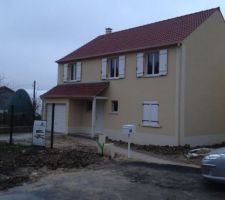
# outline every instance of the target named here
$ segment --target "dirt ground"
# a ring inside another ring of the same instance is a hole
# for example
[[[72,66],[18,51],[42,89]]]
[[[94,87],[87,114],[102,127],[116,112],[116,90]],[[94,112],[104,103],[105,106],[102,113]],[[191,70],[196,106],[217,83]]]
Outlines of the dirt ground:
[[[170,146],[148,145],[143,145],[131,144],[131,149],[136,151],[142,153],[161,159],[163,159],[173,161],[178,163],[193,164],[199,166],[201,166],[201,161],[203,157],[201,156],[200,156],[196,158],[188,158],[184,155],[187,154],[189,150],[197,148],[202,148],[200,147],[192,147],[192,149],[189,145],[181,146]],[[56,136],[55,147],[58,148],[76,148],[84,150],[90,148],[92,148],[96,150],[97,146],[96,142],[90,139],[80,137],[68,136],[58,136],[57,138]],[[116,146],[121,147],[127,149],[127,143],[120,141],[115,141],[107,139],[107,143],[112,143]],[[218,144],[210,146],[203,146],[209,148],[214,148],[225,147],[225,143],[220,143],[222,144]],[[127,158],[121,155],[117,155],[117,159],[121,158],[122,159]]]
[[[0,142],[0,190],[2,190],[22,184],[24,182],[33,181],[39,177],[45,175],[49,173],[53,170],[60,168],[68,169],[69,168],[82,168],[92,164],[96,164],[101,163],[102,159],[97,153],[96,147],[88,146],[83,146],[79,145],[71,147],[57,148],[52,149],[48,148],[43,148],[31,146],[19,145],[10,145],[7,143]],[[60,147],[60,138],[58,144]]]
[[[192,149],[189,145],[181,146],[169,146],[147,145],[141,145],[131,144],[131,149],[144,154],[149,155],[156,158],[173,161],[174,162],[186,164],[192,164],[200,166],[201,164],[202,157],[201,156],[197,158],[187,158],[185,155],[188,151],[195,148],[200,148],[198,147],[192,147]],[[87,148],[89,151],[92,147],[91,151],[96,151],[97,147],[97,145],[95,141],[88,139],[80,137],[77,137],[65,135],[56,135],[54,141],[54,147],[59,148],[79,149],[85,152]],[[31,143],[31,133],[29,138],[27,135],[23,136],[27,138],[25,139],[19,139],[19,135],[15,142],[22,144],[30,145]],[[119,141],[107,140],[107,142],[112,142],[116,146],[121,147],[127,149],[127,145],[125,142]],[[215,145],[211,146],[206,146],[204,147],[211,148],[225,147],[225,143]],[[48,134],[47,139],[46,146],[50,148],[50,137]]]
[[[5,143],[0,143],[0,199],[9,200],[20,200],[33,199],[31,200],[64,199],[68,200],[77,199],[87,200],[98,199],[110,199],[114,200],[119,199],[128,199],[132,200],[141,199],[161,199],[170,200],[179,199],[183,200],[190,199],[199,199],[208,200],[212,199],[219,200],[225,199],[224,185],[212,184],[207,183],[201,178],[201,169],[187,167],[167,165],[152,164],[141,162],[128,161],[122,156],[117,155],[116,159],[112,160],[100,157],[97,153],[97,144],[92,140],[83,138],[68,136],[57,136],[54,140],[54,149],[33,147],[25,145],[16,145],[10,146]],[[178,150],[159,147],[151,151],[140,149],[136,149],[155,156],[164,157],[167,159],[179,155]],[[29,140],[25,141],[19,139],[15,142],[30,144]],[[46,145],[48,148],[50,143],[48,136]],[[122,146],[125,144],[118,144],[117,145]],[[162,151],[161,153],[156,151]]]
[[[47,148],[30,147],[31,137],[27,135],[21,138],[19,137],[13,142],[23,144],[22,146],[18,145],[9,146],[7,143],[0,143],[0,190],[2,190],[22,184],[23,182],[36,181],[40,177],[53,172],[50,171],[60,168],[74,168],[85,167],[91,164],[100,163],[101,158],[97,153],[97,145],[95,141],[86,138],[69,136],[56,135],[54,138],[54,149],[49,149],[50,145],[50,135],[47,136],[46,144]],[[148,154],[157,158],[171,160],[182,163],[192,163],[200,165],[201,158],[193,159],[187,159],[183,154],[190,148],[186,147],[158,147],[146,146],[132,145],[132,149],[144,153]],[[125,160],[127,156],[117,155],[116,160]],[[114,142],[114,144],[126,148],[126,144],[121,142]]]

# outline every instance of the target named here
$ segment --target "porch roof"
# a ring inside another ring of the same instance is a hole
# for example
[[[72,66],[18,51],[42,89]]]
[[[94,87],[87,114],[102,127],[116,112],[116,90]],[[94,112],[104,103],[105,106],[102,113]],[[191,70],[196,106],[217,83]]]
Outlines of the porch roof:
[[[98,95],[109,86],[109,82],[99,82],[97,83],[75,83],[58,85],[51,89],[47,92],[40,97],[42,98],[83,98],[88,99],[93,98]]]

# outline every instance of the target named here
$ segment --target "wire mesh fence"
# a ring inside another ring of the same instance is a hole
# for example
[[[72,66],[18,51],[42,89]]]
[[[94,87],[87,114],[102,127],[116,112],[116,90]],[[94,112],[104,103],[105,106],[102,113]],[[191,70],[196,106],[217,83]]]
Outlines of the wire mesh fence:
[[[28,111],[30,112],[25,111],[23,112],[17,112],[13,109],[12,111],[13,106],[10,106],[12,107],[8,110],[4,110],[0,112],[0,134],[5,134],[10,133],[10,129],[13,129],[13,132],[16,133],[23,133],[30,132],[32,131],[33,121],[34,120],[33,117],[32,112]]]

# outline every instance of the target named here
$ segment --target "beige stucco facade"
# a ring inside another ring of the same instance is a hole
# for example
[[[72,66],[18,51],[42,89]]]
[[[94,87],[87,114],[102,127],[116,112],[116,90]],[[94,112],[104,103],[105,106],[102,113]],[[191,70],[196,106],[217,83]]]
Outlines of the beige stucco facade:
[[[225,140],[225,83],[225,57],[224,53],[225,39],[225,26],[223,16],[218,10],[190,35],[183,43],[183,53],[185,54],[183,64],[183,72],[182,101],[183,110],[181,118],[182,118],[181,137],[181,144],[187,143],[198,144],[207,144],[220,142]]]
[[[100,96],[108,98],[104,100],[96,100],[102,102],[104,106],[104,116],[102,132],[113,139],[126,141],[127,137],[122,134],[122,124],[136,124],[137,132],[132,138],[134,143],[145,144],[176,145],[182,145],[186,144],[197,145],[220,142],[225,139],[225,58],[223,49],[225,45],[225,27],[223,17],[218,10],[201,25],[188,37],[180,44],[174,46],[166,47],[168,51],[168,72],[166,76],[146,77],[136,78],[136,56],[138,52],[131,52],[120,55],[125,55],[125,78],[121,79],[107,79],[110,83],[109,87]],[[92,130],[92,112],[86,110],[87,100],[66,99],[62,100],[52,99],[44,99],[44,107],[43,116],[46,120],[46,105],[49,103],[64,103],[66,106],[66,125],[67,129],[66,133],[77,133],[90,134]],[[82,77],[79,83],[96,82],[101,82],[101,57],[91,59],[81,60]],[[159,105],[159,127],[146,127],[142,126],[143,107],[142,105],[144,101],[158,101]],[[63,64],[58,64],[58,84],[64,84],[63,79]],[[116,114],[111,112],[111,100],[118,100],[119,110]]]
[[[168,47],[168,75],[164,76],[146,77],[136,78],[136,52],[124,54],[125,56],[125,78],[121,79],[109,79],[106,81],[110,81],[110,87],[100,95],[107,98],[107,100],[96,100],[104,102],[104,126],[103,133],[104,133],[114,139],[126,139],[125,135],[122,134],[122,125],[129,123],[137,125],[137,134],[133,137],[134,142],[141,143],[141,144],[156,143],[175,145],[177,140],[175,135],[176,123],[176,65],[177,47]],[[86,108],[87,100],[76,100],[70,99],[67,103],[68,109],[67,119],[68,133],[78,132],[83,134],[91,132],[92,118],[92,112],[87,112]],[[101,58],[82,60],[82,78],[80,83],[93,82],[97,82],[101,81]],[[159,123],[160,127],[145,127],[142,125],[143,107],[143,101],[159,101]],[[118,100],[119,105],[119,109],[118,113],[111,113],[111,100]],[[63,79],[63,65],[59,64],[58,69],[59,74],[58,77],[58,84],[64,84]],[[50,103],[46,99],[45,104]],[[55,100],[52,98],[51,102]]]

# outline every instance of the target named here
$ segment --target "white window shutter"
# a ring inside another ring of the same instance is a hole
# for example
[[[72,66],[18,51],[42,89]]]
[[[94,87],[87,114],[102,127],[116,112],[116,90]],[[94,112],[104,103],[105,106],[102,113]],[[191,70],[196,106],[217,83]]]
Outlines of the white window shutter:
[[[125,56],[119,56],[119,76],[120,78],[124,78],[125,76]]]
[[[159,105],[158,102],[152,102],[150,106],[150,126],[151,126],[155,127],[159,125],[158,114],[158,109]]]
[[[76,70],[76,79],[77,81],[81,81],[81,62],[77,62],[76,64],[76,68],[75,67],[74,72]]]
[[[144,53],[137,53],[136,62],[137,62],[136,65],[137,65],[136,68],[136,76],[139,77],[143,76],[144,74]]]
[[[71,65],[69,69],[71,73],[71,80],[76,80],[76,63],[75,63]],[[72,75],[72,73],[73,73],[73,74]]]
[[[67,81],[68,79],[68,64],[64,64],[64,76],[63,74],[64,81]]]
[[[166,75],[167,73],[167,68],[168,62],[167,64],[168,58],[167,58],[168,56],[167,49],[163,49],[165,50],[160,50],[159,53],[159,74],[162,75]]]
[[[101,73],[101,79],[104,80],[107,78],[107,58],[103,58],[102,60]]]
[[[146,101],[144,101],[143,106],[143,117],[142,122],[143,126],[150,126],[151,121],[150,120],[150,105],[151,107],[150,102]]]
[[[144,101],[143,106],[143,117],[142,122],[143,126],[159,127],[158,112],[159,105],[157,101]]]

